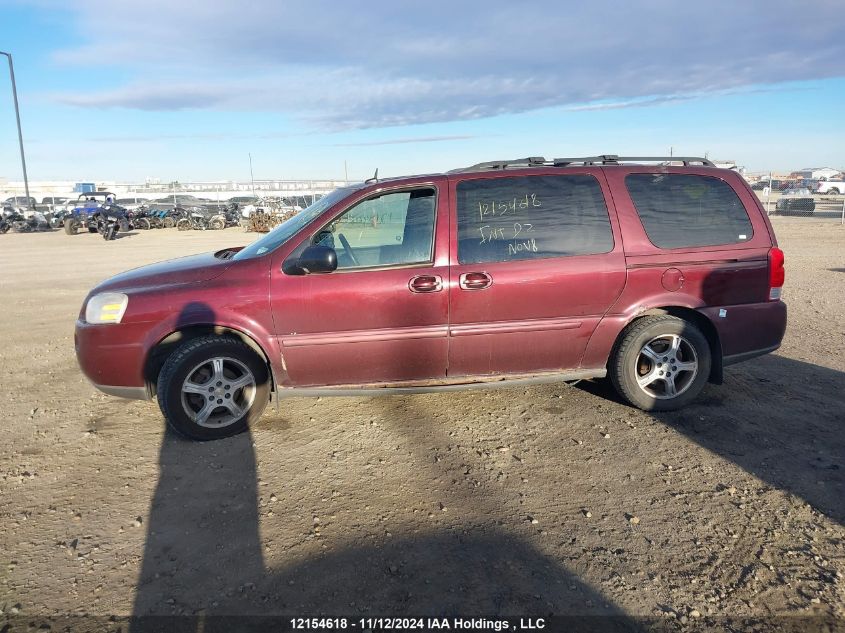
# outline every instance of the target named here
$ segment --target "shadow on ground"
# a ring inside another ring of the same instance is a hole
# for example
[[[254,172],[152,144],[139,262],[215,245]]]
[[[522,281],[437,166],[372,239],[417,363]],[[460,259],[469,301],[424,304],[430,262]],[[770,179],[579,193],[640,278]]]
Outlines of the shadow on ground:
[[[709,385],[694,403],[679,411],[650,414],[703,447],[732,462],[775,488],[790,492],[841,524],[845,524],[845,376],[842,372],[776,355],[768,355],[752,361],[727,368],[724,385]],[[608,381],[579,383],[584,391],[618,402],[619,398]]]
[[[201,616],[196,618],[178,618],[179,630],[227,630],[231,622],[215,616],[331,615],[382,616],[415,614],[421,616],[464,616],[469,613],[496,616],[567,614],[615,616],[614,630],[639,630],[639,624],[624,617],[619,609],[552,559],[496,525],[467,525],[464,529],[395,536],[377,545],[341,548],[278,570],[266,568],[259,533],[255,454],[250,433],[211,443],[188,442],[167,430],[160,451],[160,475],[148,519],[149,528],[133,612],[132,631],[150,631],[173,625],[173,620],[138,616]],[[481,493],[479,504],[489,500]]]
[[[265,563],[259,529],[256,457],[250,433],[212,443],[186,442],[168,430],[160,450],[160,475],[148,519],[149,531],[132,615],[184,615],[200,617],[180,619],[180,630],[226,630],[230,623],[214,616],[338,615],[383,616],[395,615],[452,616],[474,613],[489,616],[534,615],[615,616],[613,620],[596,620],[605,629],[610,621],[616,630],[639,630],[640,625],[580,578],[515,533],[502,529],[495,493],[484,488],[456,492],[449,502],[469,516],[490,518],[442,530],[400,534],[366,546],[344,546],[272,570]],[[845,408],[843,373],[775,355],[727,370],[725,386],[709,386],[696,403],[679,412],[656,414],[655,418],[777,488],[791,492],[842,524],[845,519],[843,480],[845,445],[841,413]],[[426,457],[426,447],[441,440],[436,423],[419,411],[407,412],[389,397],[372,400],[394,431],[408,434],[416,451],[411,457],[415,468],[447,473],[462,465],[447,454],[439,464]],[[608,384],[582,383],[585,391],[616,401]],[[157,630],[156,618],[134,620],[132,630]]]

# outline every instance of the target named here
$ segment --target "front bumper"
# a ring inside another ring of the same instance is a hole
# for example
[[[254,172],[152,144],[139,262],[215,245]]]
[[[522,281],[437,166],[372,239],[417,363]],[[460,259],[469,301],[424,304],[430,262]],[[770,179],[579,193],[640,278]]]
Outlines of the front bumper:
[[[144,373],[146,353],[143,341],[150,324],[146,323],[133,324],[129,323],[94,325],[78,320],[76,324],[74,339],[77,358],[80,367],[87,378],[100,390],[108,394],[126,398],[151,399]]]
[[[97,389],[109,395],[128,399],[151,400],[151,396],[149,390],[145,387],[127,387],[107,385],[93,384]]]

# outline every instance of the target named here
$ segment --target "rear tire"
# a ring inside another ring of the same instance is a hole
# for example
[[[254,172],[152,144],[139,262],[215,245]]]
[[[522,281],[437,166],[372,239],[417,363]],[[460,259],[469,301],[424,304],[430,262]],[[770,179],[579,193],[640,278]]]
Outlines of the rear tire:
[[[175,227],[176,225],[177,230],[182,231],[190,230],[192,228],[189,220],[183,218],[177,221]]]
[[[666,411],[680,408],[688,404],[698,396],[709,378],[711,363],[710,347],[706,338],[694,324],[676,317],[666,315],[641,318],[629,325],[623,333],[609,361],[609,373],[612,384],[620,396],[633,406],[648,411]]]
[[[158,401],[162,412],[168,423],[179,433],[196,440],[211,440],[225,438],[242,432],[260,418],[269,399],[270,389],[270,375],[263,358],[241,341],[221,336],[205,336],[185,342],[165,362],[157,382]]]
[[[151,224],[149,219],[143,217],[136,219],[135,224],[136,228],[140,230],[151,230]]]
[[[176,224],[174,219],[173,218],[168,216],[163,219],[162,223],[164,228],[173,228]]]

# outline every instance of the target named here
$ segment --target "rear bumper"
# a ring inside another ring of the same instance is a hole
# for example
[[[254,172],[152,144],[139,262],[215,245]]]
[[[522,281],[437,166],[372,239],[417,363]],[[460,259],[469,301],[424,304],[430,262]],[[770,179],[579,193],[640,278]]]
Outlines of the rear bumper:
[[[768,348],[765,348],[728,356],[723,356],[722,361],[722,366],[726,366],[749,360],[775,351],[779,348],[779,344]]]
[[[723,365],[733,364],[772,352],[780,346],[785,332],[787,320],[787,305],[781,301],[769,301],[761,303],[705,308],[700,310],[717,329],[722,349]]]
[[[143,372],[146,354],[143,343],[149,324],[145,323],[136,324],[93,325],[77,320],[74,339],[77,358],[80,367],[84,374],[97,388],[105,393],[121,397],[146,399],[150,398]]]

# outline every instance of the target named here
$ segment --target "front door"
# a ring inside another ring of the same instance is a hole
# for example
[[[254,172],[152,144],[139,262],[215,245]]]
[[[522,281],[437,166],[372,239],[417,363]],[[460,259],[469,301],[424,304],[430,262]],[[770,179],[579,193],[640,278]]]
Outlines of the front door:
[[[325,274],[287,275],[278,268],[272,272],[271,295],[274,322],[287,375],[280,380],[284,386],[349,385],[436,379],[445,377],[447,360],[448,298],[448,217],[445,205],[440,209],[437,183],[383,191],[362,196],[310,235],[309,242],[336,249],[338,270]]]
[[[607,188],[603,174],[599,169],[567,170],[542,174],[491,178],[489,174],[469,174],[453,179],[449,186],[453,207],[452,218],[457,227],[451,241],[452,279],[450,286],[450,327],[449,376],[526,374],[578,368],[589,336],[625,286],[626,270],[618,223],[605,200]]]

